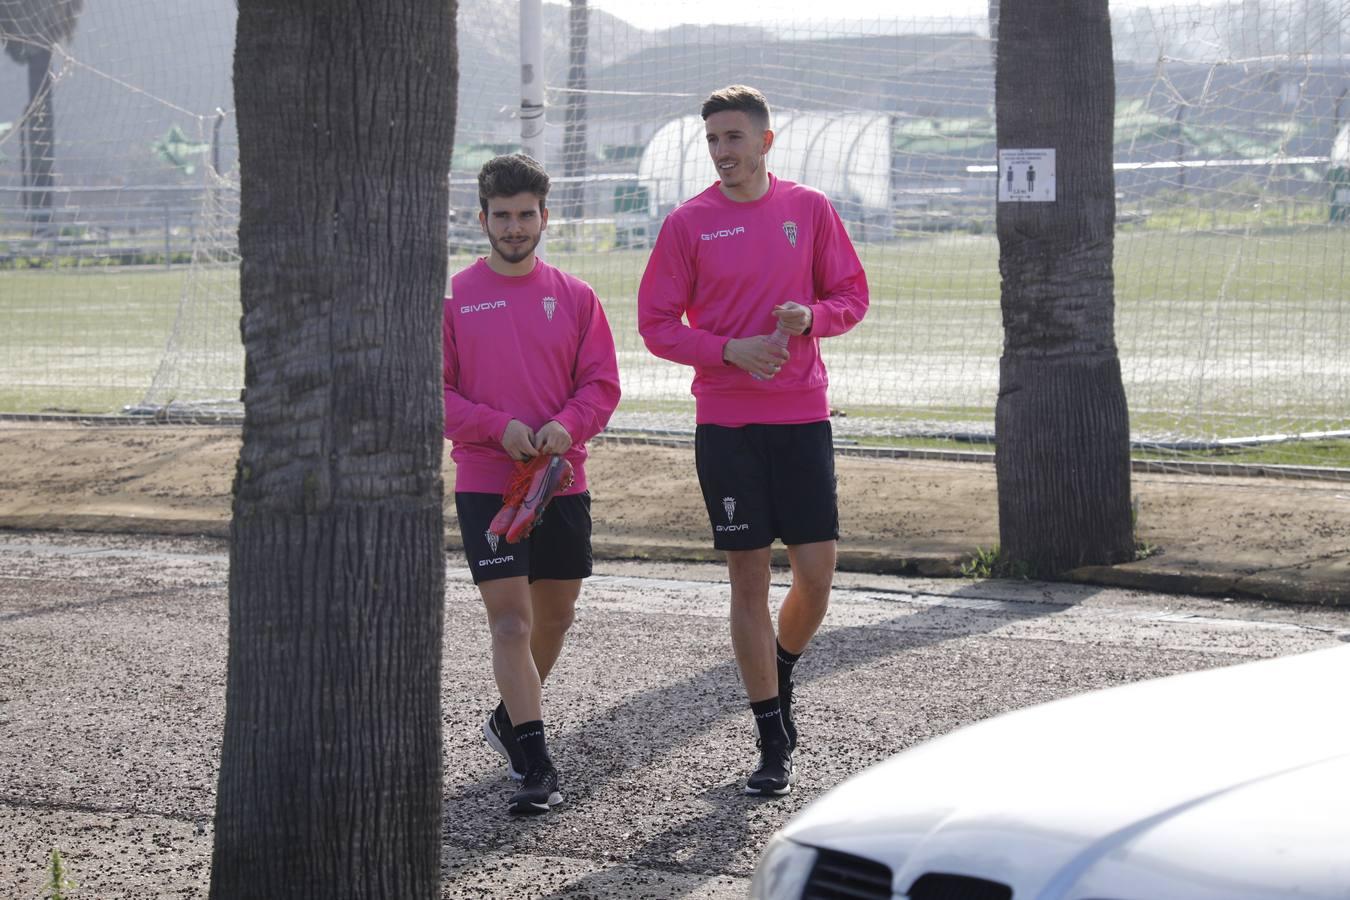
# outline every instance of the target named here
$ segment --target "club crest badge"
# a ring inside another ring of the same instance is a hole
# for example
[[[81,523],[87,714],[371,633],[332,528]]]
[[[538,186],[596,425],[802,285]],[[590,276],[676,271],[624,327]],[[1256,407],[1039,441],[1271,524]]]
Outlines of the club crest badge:
[[[494,556],[497,552],[500,536],[490,531],[485,533],[485,537],[491,552]]]
[[[798,232],[797,225],[794,221],[789,220],[782,223],[782,229],[792,247],[796,248]]]
[[[541,300],[547,317],[550,323],[553,319],[557,303],[556,298],[550,296],[546,296]]]
[[[722,501],[724,510],[729,523],[734,520],[734,514],[736,506],[736,501],[734,497],[724,497]]]

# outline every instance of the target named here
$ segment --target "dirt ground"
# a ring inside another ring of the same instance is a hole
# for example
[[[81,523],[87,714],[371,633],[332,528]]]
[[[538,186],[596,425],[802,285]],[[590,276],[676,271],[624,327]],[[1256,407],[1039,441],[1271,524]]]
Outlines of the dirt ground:
[[[1161,551],[1147,559],[1115,567],[1091,567],[1070,573],[1069,580],[1169,592],[1341,604],[1350,603],[1350,482],[1134,473],[1139,539]],[[81,426],[63,423],[0,422],[0,528],[175,534],[226,535],[230,511],[230,487],[240,439],[238,428],[195,426]],[[842,570],[953,576],[976,549],[998,544],[995,476],[990,464],[839,456]],[[693,448],[604,439],[594,442],[587,472],[594,497],[596,555],[612,559],[715,560],[693,468]],[[459,545],[452,501],[447,506],[447,545]],[[452,484],[453,464],[446,453],[446,480]]]

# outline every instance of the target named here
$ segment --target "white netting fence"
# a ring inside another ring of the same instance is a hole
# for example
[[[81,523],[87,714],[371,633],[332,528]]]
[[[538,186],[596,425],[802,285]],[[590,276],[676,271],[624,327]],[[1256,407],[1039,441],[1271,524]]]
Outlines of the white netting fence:
[[[994,212],[993,50],[987,20],[975,19],[829,21],[784,0],[754,6],[756,22],[647,32],[591,8],[583,41],[567,6],[545,5],[543,157],[555,179],[547,257],[596,286],[616,332],[626,395],[619,422],[656,427],[689,426],[688,372],[650,357],[635,332],[636,286],[663,215],[714,180],[696,109],[708,91],[732,82],[753,83],[774,103],[778,138],[769,167],[827,191],[847,223],[870,275],[873,308],[863,326],[825,346],[844,433],[913,439],[991,434],[1001,336]],[[1350,467],[1350,411],[1350,0],[1247,1],[1131,10],[1116,15],[1117,332],[1136,440],[1182,450],[1225,448],[1285,439],[1283,461]],[[235,239],[238,177],[230,79],[233,6],[194,0],[166,9],[146,0],[64,7],[72,27],[16,23],[14,11],[43,4],[0,0],[0,28],[8,46],[40,47],[51,33],[47,106],[30,98],[31,60],[0,59],[0,411],[237,408],[241,376]],[[461,79],[449,240],[455,267],[482,251],[473,175],[486,157],[520,147],[519,24],[515,0],[475,0],[460,4]]]

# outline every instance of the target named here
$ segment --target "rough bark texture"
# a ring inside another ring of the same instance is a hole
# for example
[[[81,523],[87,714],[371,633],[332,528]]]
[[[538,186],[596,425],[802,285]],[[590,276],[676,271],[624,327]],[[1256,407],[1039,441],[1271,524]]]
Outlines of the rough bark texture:
[[[448,175],[456,107],[455,3],[442,0],[240,0],[235,66],[241,173],[241,329],[246,352],[245,421],[233,503],[228,678],[211,890],[213,897],[436,897],[440,870],[440,677],[443,595],[441,319],[447,260]]]
[[[1057,201],[998,204],[1004,345],[996,414],[1000,540],[1007,557],[1041,574],[1054,574],[1080,565],[1117,563],[1132,557],[1128,416],[1114,334],[1113,270],[1114,184],[1111,163],[1115,91],[1107,0],[1000,0],[996,78],[998,145],[1000,149],[1056,149]]]

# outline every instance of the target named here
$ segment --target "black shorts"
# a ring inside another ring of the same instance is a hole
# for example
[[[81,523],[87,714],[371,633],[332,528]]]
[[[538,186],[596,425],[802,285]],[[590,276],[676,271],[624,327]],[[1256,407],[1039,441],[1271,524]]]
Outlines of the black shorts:
[[[545,508],[541,519],[526,540],[514,544],[508,543],[504,537],[488,536],[487,527],[502,505],[502,495],[493,493],[455,492],[456,508],[465,555],[475,584],[508,577],[527,576],[530,582],[542,579],[572,580],[588,577],[592,574],[592,545],[591,499],[588,492],[555,497]]]
[[[776,537],[788,545],[838,540],[837,494],[831,424],[824,421],[797,425],[754,424],[738,427],[698,424],[694,443],[698,476],[713,532],[714,547],[721,550],[750,550],[769,546]]]

